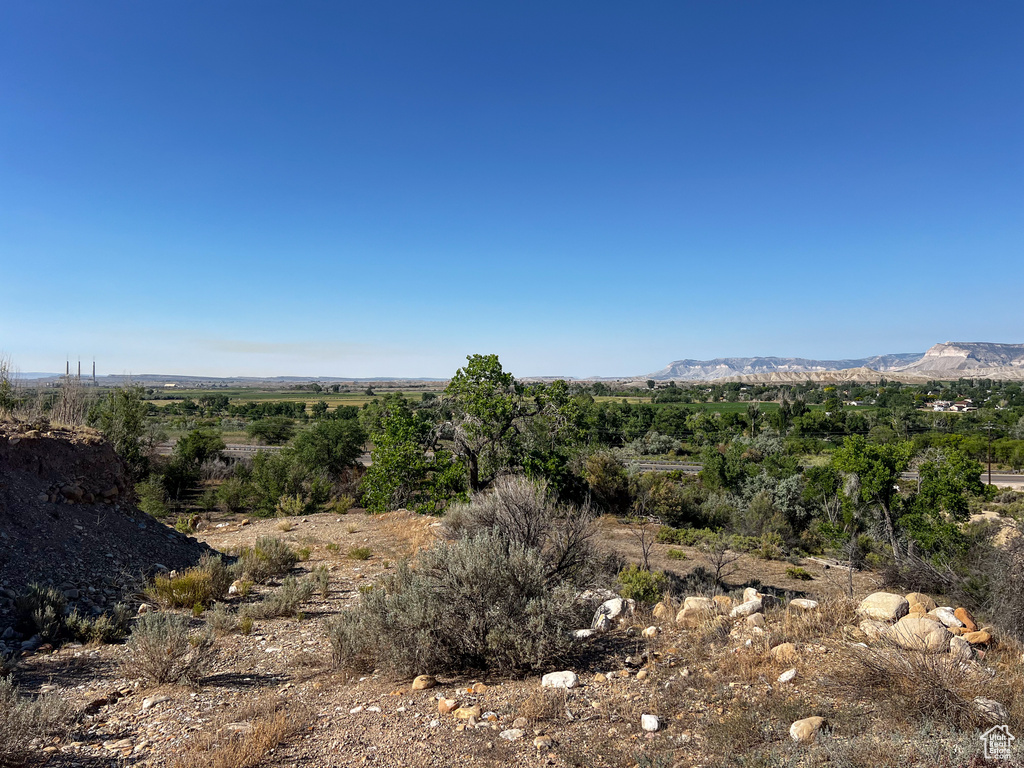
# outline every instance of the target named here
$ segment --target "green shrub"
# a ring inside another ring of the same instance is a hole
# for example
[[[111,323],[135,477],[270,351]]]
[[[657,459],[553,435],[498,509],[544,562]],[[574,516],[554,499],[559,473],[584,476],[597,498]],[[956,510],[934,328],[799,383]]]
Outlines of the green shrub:
[[[348,555],[350,559],[363,561],[369,559],[372,555],[372,549],[368,547],[354,547],[349,550]]]
[[[233,631],[237,625],[237,619],[235,615],[228,610],[227,606],[223,603],[217,602],[205,614],[205,619],[207,624],[213,631],[219,635],[227,634]]]
[[[780,560],[783,556],[784,542],[782,536],[777,532],[773,531],[769,531],[762,534],[758,544],[753,551],[755,555],[763,559],[770,560]]]
[[[663,572],[658,571],[652,572],[634,564],[630,564],[618,574],[617,580],[620,595],[625,598],[648,604],[656,603],[661,597],[666,583],[666,578]]]
[[[380,668],[400,674],[481,669],[504,671],[549,669],[566,660],[576,646],[572,631],[588,619],[586,608],[575,599],[576,590],[568,584],[551,582],[549,564],[538,550],[505,541],[493,532],[439,543],[419,554],[415,569],[405,562],[381,580],[380,587],[363,592],[359,605],[339,615],[327,625],[336,665],[356,669]]]
[[[311,597],[316,585],[313,579],[297,579],[293,576],[288,576],[282,581],[281,585],[268,596],[257,603],[243,606],[240,612],[243,616],[264,619],[297,615],[299,607]]]
[[[256,540],[254,547],[245,549],[240,553],[238,562],[234,566],[235,570],[243,577],[257,583],[261,583],[275,577],[288,573],[298,561],[298,553],[286,543],[273,537],[262,537]]]
[[[162,481],[158,477],[154,477],[135,485],[138,508],[155,519],[162,519],[170,513],[167,503],[167,495]]]
[[[204,608],[215,600],[222,599],[227,593],[232,581],[231,573],[219,556],[211,556],[206,552],[198,565],[174,576],[161,574],[155,577],[153,585],[148,592],[153,599],[167,606],[177,608],[193,608],[198,604]]]
[[[252,631],[254,622],[252,616],[245,615],[239,618],[238,625],[239,632],[244,635],[250,635]]]
[[[686,560],[686,555],[684,551],[679,549],[669,549],[666,551],[666,555],[669,559],[676,560]]]
[[[327,565],[320,565],[315,568],[312,573],[312,578],[322,599],[327,599],[330,592],[330,573]]]
[[[53,587],[46,587],[37,583],[33,583],[28,586],[27,591],[15,598],[15,611],[19,628],[27,634],[38,635],[43,642],[56,642],[63,627],[66,601],[62,593]]]
[[[297,556],[299,561],[304,562],[308,561],[313,551],[309,546],[300,548],[297,552]]]
[[[309,500],[301,494],[296,494],[292,495],[284,495],[279,498],[275,510],[276,517],[291,517],[305,514],[310,510],[311,506]]]
[[[19,766],[28,762],[31,754],[31,742],[36,739],[45,739],[56,734],[71,717],[71,707],[65,698],[57,693],[44,694],[34,699],[21,696],[9,677],[0,677],[0,766]]]
[[[213,638],[209,632],[194,635],[190,634],[187,619],[180,615],[164,612],[154,612],[143,615],[135,624],[126,646],[127,656],[123,666],[124,674],[143,679],[155,684],[173,683],[197,686],[207,671],[212,654]]]
[[[341,515],[347,514],[355,505],[355,499],[349,495],[343,495],[330,502],[326,511]]]
[[[65,624],[68,635],[78,642],[85,643],[91,642],[110,643],[117,642],[128,636],[132,612],[126,604],[120,603],[114,607],[113,611],[91,618],[81,615],[76,609],[66,617]]]
[[[801,567],[795,566],[786,568],[786,575],[790,578],[801,580],[812,580],[813,576],[811,573]]]
[[[249,490],[244,481],[234,476],[225,480],[217,489],[218,506],[225,512],[235,513],[245,508],[248,504]]]

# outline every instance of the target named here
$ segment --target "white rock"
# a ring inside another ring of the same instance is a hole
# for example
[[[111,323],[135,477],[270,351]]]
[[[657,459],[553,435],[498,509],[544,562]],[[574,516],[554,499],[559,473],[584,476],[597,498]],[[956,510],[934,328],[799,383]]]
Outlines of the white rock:
[[[561,671],[545,674],[542,678],[541,683],[542,687],[571,689],[575,687],[578,683],[578,677],[574,671]]]
[[[594,629],[580,629],[574,631],[574,637],[578,639],[586,639],[594,636],[596,633]]]
[[[730,613],[730,617],[735,618],[745,617],[753,614],[761,612],[763,607],[760,598],[755,600],[747,601],[736,606]]]
[[[592,628],[598,629],[603,616],[609,622],[613,622],[619,619],[628,609],[628,604],[626,600],[620,597],[616,597],[605,601],[596,610],[592,623]]]
[[[796,668],[792,668],[781,674],[778,678],[778,682],[783,683],[787,683],[794,679],[797,673]]]
[[[654,638],[659,634],[660,629],[656,626],[649,626],[642,631],[642,636],[649,639]]]
[[[789,606],[790,608],[804,611],[809,611],[818,609],[819,605],[818,601],[802,598],[798,598],[790,601]]]
[[[658,729],[660,724],[657,716],[648,714],[643,714],[641,720],[641,724],[644,731],[651,732],[656,732]]]
[[[743,596],[743,601],[748,602],[759,599],[759,594],[755,588],[751,587],[747,587],[744,591]]]
[[[168,701],[170,697],[166,695],[158,694],[144,699],[142,705],[142,710],[147,710],[158,704]]]
[[[928,615],[933,616],[938,619],[941,623],[947,627],[963,628],[964,624],[954,614],[953,610],[945,607],[939,607],[928,612]]]
[[[506,740],[511,741],[520,740],[523,736],[525,732],[521,729],[513,728],[502,731],[499,735],[500,738]]]
[[[901,595],[884,592],[877,592],[865,597],[857,609],[858,614],[868,619],[883,621],[895,621],[906,615],[909,610],[909,602]]]

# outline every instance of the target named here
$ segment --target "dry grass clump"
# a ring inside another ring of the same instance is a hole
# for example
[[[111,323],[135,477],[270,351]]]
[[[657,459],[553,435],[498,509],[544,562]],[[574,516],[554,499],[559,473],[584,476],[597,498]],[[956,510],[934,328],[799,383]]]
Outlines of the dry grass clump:
[[[779,611],[772,611],[767,614],[774,644],[785,642],[801,643],[818,642],[832,638],[841,638],[843,627],[851,625],[856,626],[860,621],[856,614],[857,602],[844,596],[836,596],[821,600],[817,609],[807,610],[783,609]]]
[[[198,733],[172,764],[172,768],[254,768],[263,763],[267,755],[289,737],[302,729],[308,719],[308,714],[293,707],[288,709],[277,699],[269,697],[223,714],[209,729]]]
[[[0,768],[5,768],[23,765],[29,758],[32,739],[43,738],[56,734],[71,717],[71,709],[64,698],[55,693],[45,694],[33,699],[21,696],[9,677],[0,677]]]
[[[150,597],[163,605],[176,608],[192,608],[197,605],[206,606],[225,596],[232,582],[231,572],[223,563],[219,556],[212,556],[207,553],[203,555],[198,565],[179,574],[167,574],[157,575],[152,586],[148,591]]]
[[[881,645],[873,648],[847,647],[829,682],[833,692],[849,701],[870,701],[897,722],[908,724],[932,721],[963,729],[986,725],[973,704],[973,698],[980,696],[993,698],[992,678],[978,666],[956,660],[946,654],[911,651]]]
[[[207,671],[212,655],[213,638],[209,632],[194,634],[190,633],[187,619],[177,614],[159,612],[145,614],[136,623],[126,644],[127,655],[123,665],[125,675],[144,679],[154,684],[175,683],[197,687]]]
[[[568,691],[564,689],[539,688],[530,693],[527,697],[516,709],[517,717],[524,717],[532,723],[547,721],[565,720],[568,702]]]
[[[420,550],[430,545],[437,539],[436,530],[433,526],[436,521],[434,518],[405,511],[396,511],[376,516],[377,525],[381,534],[394,543],[394,554],[406,557],[410,557]]]

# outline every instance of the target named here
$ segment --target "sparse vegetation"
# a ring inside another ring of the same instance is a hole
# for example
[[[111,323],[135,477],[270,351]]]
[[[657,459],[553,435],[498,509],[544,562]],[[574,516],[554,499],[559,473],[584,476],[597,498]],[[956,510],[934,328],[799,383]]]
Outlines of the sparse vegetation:
[[[190,633],[187,619],[177,614],[166,612],[151,612],[137,619],[126,645],[127,658],[122,670],[127,676],[145,679],[154,684],[175,683],[197,687],[207,672],[213,645],[212,635],[208,633]]]
[[[287,544],[279,539],[271,537],[260,537],[253,547],[244,549],[239,553],[237,562],[234,567],[236,572],[243,578],[258,583],[262,583],[270,579],[286,574],[295,566],[299,559],[298,553]]]
[[[71,718],[71,709],[64,698],[54,692],[33,698],[22,696],[12,682],[11,677],[0,676],[0,768],[12,768],[23,765],[28,761],[32,742],[55,734],[68,725]]]
[[[803,568],[798,566],[791,566],[786,569],[786,575],[790,578],[800,580],[809,581],[814,578],[812,574]]]
[[[538,550],[507,542],[492,532],[440,543],[420,553],[415,570],[404,563],[382,580],[381,587],[364,593],[358,606],[337,616],[328,627],[336,664],[352,668],[383,668],[399,674],[409,674],[423,670],[453,670],[476,669],[517,670],[541,668],[567,658],[574,646],[572,631],[583,620],[573,587],[551,583],[548,564]]]
[[[285,616],[296,616],[301,605],[310,599],[316,587],[316,581],[310,578],[298,579],[293,576],[286,576],[282,582],[270,595],[255,603],[244,605],[240,612],[242,616],[263,619],[275,618]]]
[[[362,561],[367,560],[372,556],[372,549],[364,546],[357,546],[349,549],[348,554],[349,559]]]

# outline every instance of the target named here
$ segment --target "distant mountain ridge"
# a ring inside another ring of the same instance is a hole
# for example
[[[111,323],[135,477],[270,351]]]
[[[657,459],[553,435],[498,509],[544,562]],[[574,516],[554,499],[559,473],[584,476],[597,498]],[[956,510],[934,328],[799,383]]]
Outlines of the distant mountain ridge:
[[[689,360],[674,361],[655,373],[649,374],[647,378],[658,380],[711,380],[736,376],[781,373],[836,371],[857,368],[868,368],[878,371],[887,371],[902,368],[922,359],[924,353],[901,353],[881,355],[860,359],[832,360],[819,360],[800,358],[762,357],[722,358],[707,361]]]
[[[1008,344],[984,342],[947,342],[934,345],[926,353],[903,353],[879,355],[862,359],[820,360],[802,358],[752,357],[719,358],[705,361],[684,359],[675,361],[660,370],[645,377],[653,380],[706,381],[747,376],[759,376],[814,373],[855,369],[868,369],[879,372],[905,373],[920,376],[948,377],[963,372],[972,374],[984,369],[1002,378],[1009,376],[1015,378],[1018,371],[1024,379],[1024,344]]]

